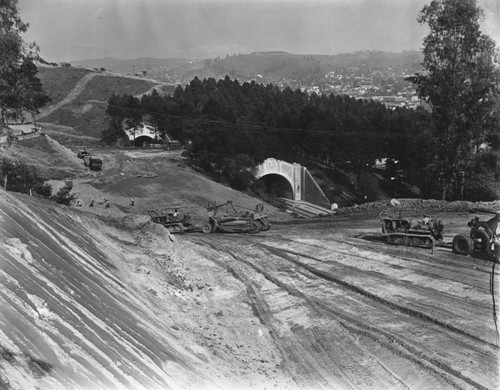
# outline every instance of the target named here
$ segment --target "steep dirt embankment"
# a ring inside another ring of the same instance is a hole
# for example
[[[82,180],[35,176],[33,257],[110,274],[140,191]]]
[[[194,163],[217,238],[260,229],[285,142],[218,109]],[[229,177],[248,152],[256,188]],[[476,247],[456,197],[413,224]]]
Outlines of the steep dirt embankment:
[[[104,389],[241,388],[241,384],[262,383],[266,370],[253,367],[249,357],[256,350],[256,365],[262,358],[268,363],[265,369],[270,372],[278,363],[267,345],[271,344],[255,318],[249,305],[241,303],[228,307],[224,300],[240,288],[227,285],[235,282],[221,269],[206,273],[203,278],[196,278],[196,268],[203,266],[202,260],[184,250],[180,251],[175,239],[161,226],[152,224],[144,216],[130,216],[119,219],[108,219],[68,209],[44,200],[5,192],[0,189],[0,311],[0,389]],[[225,321],[244,321],[246,338],[235,332],[226,340],[218,339],[207,344],[211,324]],[[237,349],[242,347],[251,349],[239,359],[232,356]],[[254,336],[260,333],[261,338],[256,341]]]
[[[96,219],[76,215],[46,202],[29,199],[25,202],[1,191],[1,224],[2,242],[0,249],[2,260],[0,279],[3,287],[1,291],[0,350],[2,355],[0,374],[4,387],[7,382],[11,388],[66,388],[76,386],[87,388],[123,387],[168,388],[175,384],[165,369],[168,365],[187,368],[195,363],[196,357],[178,345],[173,336],[173,332],[153,319],[141,296],[122,281],[115,261],[130,262],[122,248],[134,244],[130,237],[110,239],[111,230],[97,238],[97,231],[102,223]],[[166,258],[173,246],[165,236],[163,251]],[[144,225],[141,229],[146,233],[154,233],[155,227]],[[105,253],[104,249],[111,249],[111,256]]]

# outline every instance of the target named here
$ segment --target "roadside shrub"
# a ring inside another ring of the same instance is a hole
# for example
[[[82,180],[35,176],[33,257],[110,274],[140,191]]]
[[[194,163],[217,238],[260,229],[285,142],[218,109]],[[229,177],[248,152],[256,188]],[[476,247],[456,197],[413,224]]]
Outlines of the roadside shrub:
[[[67,180],[62,188],[54,195],[50,197],[50,200],[55,201],[56,203],[65,205],[69,206],[77,197],[77,195],[71,192],[71,191],[73,187],[73,183],[71,180]]]

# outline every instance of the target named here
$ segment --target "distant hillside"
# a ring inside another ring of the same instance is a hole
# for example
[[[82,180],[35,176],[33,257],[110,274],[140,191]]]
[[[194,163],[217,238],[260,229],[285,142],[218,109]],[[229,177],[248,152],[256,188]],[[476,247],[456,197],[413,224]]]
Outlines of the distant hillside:
[[[147,77],[153,78],[171,83],[185,85],[196,76],[201,79],[210,77],[223,78],[227,75],[245,81],[254,79],[261,82],[274,83],[282,82],[292,85],[306,85],[323,80],[328,72],[357,68],[361,68],[367,71],[385,71],[389,69],[402,72],[413,73],[419,69],[422,58],[420,51],[407,51],[400,53],[392,53],[377,51],[365,51],[332,55],[309,55],[293,54],[281,51],[257,52],[228,56],[224,58],[206,59],[201,60],[177,58],[169,59],[139,58],[127,60],[112,58],[92,59],[72,62],[73,65],[85,66],[98,69],[103,68],[117,73],[126,74],[146,72]]]
[[[143,70],[147,72],[148,76],[155,77],[159,75],[161,76],[160,72],[165,72],[174,68],[195,60],[187,58],[166,58],[161,59],[157,58],[148,58],[122,59],[110,57],[104,57],[106,58],[94,59],[89,59],[77,61],[72,61],[71,64],[75,66],[81,66],[91,68],[99,69],[103,68],[112,72],[124,74],[130,74],[135,73],[142,74]]]
[[[68,126],[73,128],[77,134],[99,138],[108,125],[105,112],[107,99],[113,94],[124,95],[122,94],[139,95],[151,91],[154,86],[160,92],[170,93],[174,88],[150,79],[145,79],[137,77],[130,77],[111,73],[71,67],[51,67],[39,66],[37,76],[41,79],[43,87],[52,99],[51,103],[42,109],[38,117],[39,122],[62,126]]]
[[[417,51],[408,51],[400,53],[391,53],[375,51],[364,51],[353,53],[330,55],[299,55],[282,52],[258,52],[229,56],[225,58],[207,59],[202,61],[187,63],[167,72],[167,80],[175,83],[184,84],[188,82],[195,76],[201,79],[207,77],[222,78],[226,75],[243,80],[254,80],[273,83],[284,81],[291,85],[296,84],[305,85],[324,80],[328,72],[343,70],[361,70],[365,73],[390,70],[398,72],[414,73],[421,68],[421,53]]]

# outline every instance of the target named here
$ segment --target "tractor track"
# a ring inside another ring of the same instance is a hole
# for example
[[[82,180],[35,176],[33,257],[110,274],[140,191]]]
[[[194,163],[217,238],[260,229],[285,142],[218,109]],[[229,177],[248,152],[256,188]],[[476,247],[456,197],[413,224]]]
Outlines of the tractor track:
[[[438,320],[426,314],[406,307],[387,300],[357,286],[334,277],[328,272],[322,271],[303,263],[286,255],[291,254],[322,262],[322,261],[309,255],[303,254],[293,251],[279,249],[263,244],[262,246],[267,248],[270,253],[282,257],[296,265],[300,266],[316,276],[325,280],[339,285],[350,291],[357,293],[374,301],[397,311],[420,319],[439,326],[445,329],[470,338],[476,341],[484,343],[493,347],[497,346],[451,325]],[[348,268],[353,268],[355,267],[344,266]]]
[[[328,302],[314,296],[314,288],[311,294],[307,292],[307,287],[303,289],[297,288],[279,278],[273,274],[277,266],[263,267],[257,264],[256,257],[251,255],[241,256],[235,249],[234,240],[228,241],[225,236],[213,235],[209,238],[196,239],[192,241],[228,255],[229,261],[211,259],[231,272],[245,285],[255,311],[263,324],[270,329],[274,335],[279,333],[273,314],[266,303],[266,298],[259,291],[249,272],[240,267],[249,268],[281,290],[307,303],[307,307],[315,312],[317,316],[337,321],[353,336],[369,339],[395,354],[444,380],[453,387],[461,389],[469,388],[482,389],[488,388],[470,377],[453,368],[445,360],[437,359],[417,345],[413,345],[409,339],[359,320],[352,313],[335,307]],[[256,250],[267,253],[267,257],[294,265],[296,273],[315,277],[320,281],[332,283],[346,291],[361,297],[354,300],[373,309],[391,313],[399,321],[409,323],[413,322],[424,323],[445,338],[452,338],[455,343],[463,344],[488,357],[499,350],[495,345],[463,330],[418,311],[394,303],[335,277],[327,272],[319,270],[292,257],[296,256],[323,263],[331,263],[307,254],[275,247],[256,242],[256,236],[238,235],[238,241],[253,245],[252,252]],[[299,352],[289,345],[283,346],[282,340],[274,338],[284,356]],[[342,254],[356,257],[360,256],[350,253]],[[309,367],[306,371],[317,368]],[[371,303],[364,302],[367,298]],[[411,318],[401,319],[401,316]],[[344,264],[339,263],[343,268]]]
[[[453,264],[454,269],[450,270],[449,265],[450,261],[437,259],[434,257],[418,253],[414,254],[415,257],[411,257],[402,255],[395,250],[389,250],[395,248],[377,247],[375,248],[363,242],[354,241],[354,243],[351,238],[347,238],[341,243],[349,245],[351,249],[353,248],[367,250],[388,257],[395,258],[405,261],[405,269],[438,279],[455,281],[476,289],[489,292],[489,288],[480,286],[477,284],[471,284],[466,282],[460,276],[471,268],[470,263],[464,264]],[[301,246],[306,245],[312,248],[327,252],[332,252],[351,257],[355,257],[371,263],[378,263],[381,261],[369,256],[360,254],[354,255],[352,251],[346,250],[342,250],[317,244],[299,242]],[[428,266],[432,261],[432,268],[447,273],[446,278],[437,272],[427,272],[422,268]],[[483,273],[489,277],[491,270],[487,264],[480,268],[474,267],[477,271]],[[279,237],[279,241],[291,243],[296,246],[299,241],[279,236],[273,236],[274,239]],[[314,258],[314,260],[328,264],[332,264],[332,260],[325,260]],[[251,237],[270,238],[269,236],[259,235],[254,235]],[[411,266],[411,262],[423,267],[419,268]],[[401,268],[401,266],[387,263],[388,265],[397,268]],[[451,272],[455,275],[452,277],[448,276]],[[499,275],[500,271],[498,270],[494,273]]]

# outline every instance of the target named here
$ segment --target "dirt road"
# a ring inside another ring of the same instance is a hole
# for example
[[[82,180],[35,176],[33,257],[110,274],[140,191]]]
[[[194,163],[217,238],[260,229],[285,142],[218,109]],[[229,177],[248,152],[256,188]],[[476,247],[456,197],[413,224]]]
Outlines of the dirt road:
[[[351,230],[345,222],[338,223],[274,227],[271,231],[255,235],[192,235],[183,237],[205,257],[228,271],[245,285],[247,298],[263,325],[268,329],[283,360],[281,366],[300,388],[380,389],[395,388],[456,388],[493,389],[498,387],[498,351],[489,289],[490,263],[483,260],[457,257],[447,248],[438,248],[433,254],[428,250],[416,248],[390,247],[371,236],[371,241],[352,237],[357,227]]]

